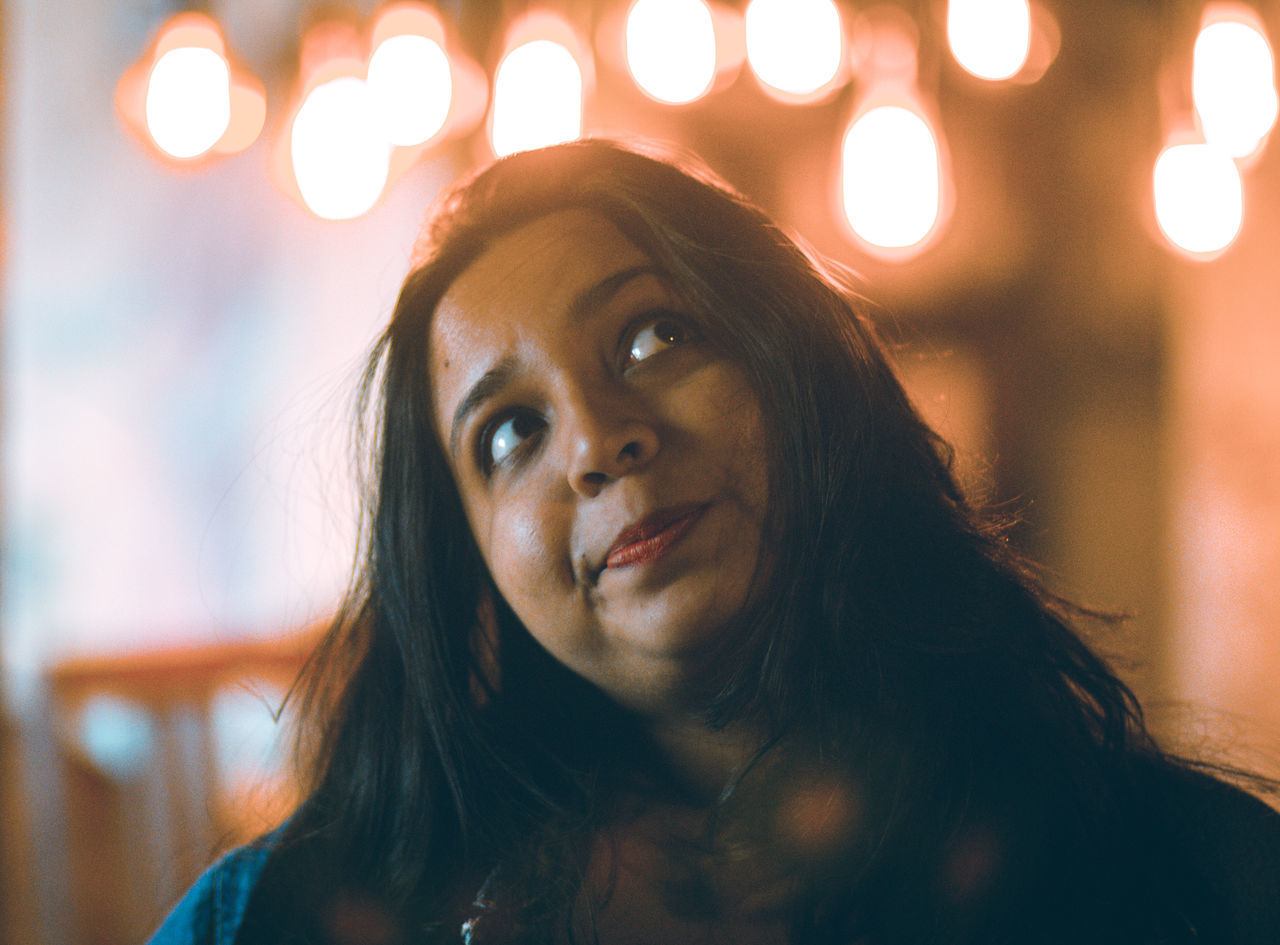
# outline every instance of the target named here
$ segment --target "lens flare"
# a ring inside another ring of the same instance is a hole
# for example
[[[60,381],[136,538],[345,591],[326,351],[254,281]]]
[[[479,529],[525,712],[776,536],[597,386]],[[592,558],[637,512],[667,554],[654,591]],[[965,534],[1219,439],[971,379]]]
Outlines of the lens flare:
[[[766,86],[790,96],[805,97],[819,92],[834,79],[840,67],[843,54],[843,33],[839,12],[831,0],[753,0],[747,8],[745,19],[747,59],[756,75]]]
[[[495,77],[492,110],[491,142],[494,152],[499,156],[573,140],[580,136],[582,124],[583,80],[581,69],[570,51],[563,44],[539,38],[520,45],[508,52],[499,66]]]
[[[636,0],[628,15],[625,28],[627,61],[629,69],[638,86],[649,96],[664,103],[679,104],[691,102],[701,97],[711,88],[716,72],[716,47],[714,23],[711,12],[703,0]]]
[[[375,205],[387,183],[392,147],[385,137],[367,84],[359,78],[347,76],[317,86],[306,96],[293,121],[290,141],[292,165],[299,191],[308,208],[320,218],[333,220],[350,219],[364,214]]]
[[[439,43],[424,35],[402,34],[387,38],[378,45],[369,60],[366,82],[379,120],[390,143],[396,146],[415,146],[429,140],[442,129],[448,116],[452,98],[452,78],[449,60]]]
[[[146,127],[156,145],[169,155],[179,158],[193,158],[210,150],[226,132],[231,120],[231,80],[229,66],[225,58],[210,48],[185,46],[168,50],[155,63],[151,71],[146,91],[145,108]]]
[[[1031,10],[1027,0],[949,0],[947,15],[947,34],[951,50],[958,63],[971,74],[987,80],[1003,80],[1015,76],[1027,61],[1031,46]]]
[[[1196,143],[1171,146],[1162,151],[1155,165],[1153,179],[1156,218],[1161,230],[1173,245],[1191,254],[1214,254],[1226,248],[1236,237],[1242,224],[1243,208],[1242,182],[1236,165],[1224,151],[1210,144]]]
[[[1234,157],[1247,157],[1255,151],[1276,121],[1278,104],[1272,51],[1266,37],[1251,25],[1236,21],[1220,21],[1205,26],[1195,42],[1193,63],[1193,97],[1206,141],[1218,146]]]
[[[933,229],[941,211],[941,171],[937,141],[927,120],[910,109],[892,104],[870,109],[854,122],[844,137],[842,156],[842,190],[845,216],[856,234],[869,245],[887,249],[900,249],[920,244]]]

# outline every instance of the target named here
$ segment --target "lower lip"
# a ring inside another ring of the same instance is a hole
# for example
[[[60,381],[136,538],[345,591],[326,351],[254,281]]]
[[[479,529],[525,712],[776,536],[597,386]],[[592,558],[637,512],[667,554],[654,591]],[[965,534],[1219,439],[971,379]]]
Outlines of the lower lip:
[[[610,554],[606,561],[606,567],[610,569],[652,562],[660,558],[688,532],[704,513],[706,507],[700,507],[691,513],[672,522],[661,531],[647,538],[620,548]]]

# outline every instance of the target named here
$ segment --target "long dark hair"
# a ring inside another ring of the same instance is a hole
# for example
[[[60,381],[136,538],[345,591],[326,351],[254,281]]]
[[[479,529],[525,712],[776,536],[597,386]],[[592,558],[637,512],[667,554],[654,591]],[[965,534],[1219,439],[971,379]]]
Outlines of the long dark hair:
[[[1063,874],[1101,864],[1127,809],[1131,758],[1157,758],[1132,695],[1073,629],[1085,615],[1046,593],[1006,541],[1000,520],[973,507],[955,483],[948,449],[914,411],[857,295],[753,205],[701,168],[596,139],[506,157],[452,188],[434,214],[365,378],[365,397],[375,408],[375,464],[363,563],[346,604],[310,663],[300,691],[309,798],[289,825],[263,887],[318,908],[338,880],[421,932],[456,915],[456,900],[502,863],[529,922],[563,920],[581,878],[583,837],[618,810],[609,804],[653,766],[640,725],[541,650],[501,601],[481,561],[434,427],[426,353],[431,316],[450,284],[498,235],[558,209],[585,208],[603,215],[650,257],[701,315],[722,351],[746,371],[765,409],[773,456],[771,485],[776,568],[721,664],[702,711],[710,728],[748,720],[771,735],[757,765],[721,796],[723,834],[734,835],[734,819],[757,822],[802,778],[837,782],[856,815],[818,857],[797,854],[791,921],[796,938],[930,941],[986,928],[1010,901],[1034,902],[1050,924],[1050,904],[1113,903],[1122,881],[1104,869],[1061,889]],[[971,901],[964,898],[983,883],[1000,891]],[[496,629],[496,647],[485,646],[480,624]]]

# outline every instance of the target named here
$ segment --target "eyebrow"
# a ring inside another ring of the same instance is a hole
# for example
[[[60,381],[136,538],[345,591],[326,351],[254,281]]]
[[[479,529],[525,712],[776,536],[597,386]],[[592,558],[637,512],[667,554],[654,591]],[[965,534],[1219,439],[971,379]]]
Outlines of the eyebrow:
[[[474,412],[486,401],[494,396],[509,383],[515,372],[515,359],[509,356],[503,358],[493,367],[485,372],[469,389],[455,409],[451,425],[450,440],[450,454],[457,458],[463,425],[470,414]]]
[[[516,360],[507,355],[486,372],[469,388],[456,407],[451,422],[449,443],[450,453],[457,459],[463,426],[469,416],[508,385],[516,372]],[[589,312],[603,305],[627,283],[643,275],[663,276],[662,271],[649,263],[623,269],[590,286],[571,301],[568,310],[569,320],[576,322],[584,320]]]

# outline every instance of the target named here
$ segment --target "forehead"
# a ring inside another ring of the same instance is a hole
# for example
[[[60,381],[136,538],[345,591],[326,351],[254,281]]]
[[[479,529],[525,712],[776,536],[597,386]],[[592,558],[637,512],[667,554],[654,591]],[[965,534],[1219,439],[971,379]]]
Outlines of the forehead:
[[[461,272],[442,297],[436,311],[431,332],[433,343],[449,339],[460,328],[478,327],[491,322],[506,322],[545,312],[546,308],[565,307],[585,288],[623,268],[645,262],[647,257],[606,218],[590,210],[575,209],[558,211],[536,219],[502,235]]]
[[[570,317],[575,299],[613,274],[649,262],[648,257],[604,216],[586,209],[560,210],[526,223],[495,240],[455,279],[441,299],[434,314],[429,335],[429,358],[436,408],[446,407],[465,387],[518,345],[520,338],[534,329],[559,323]]]

